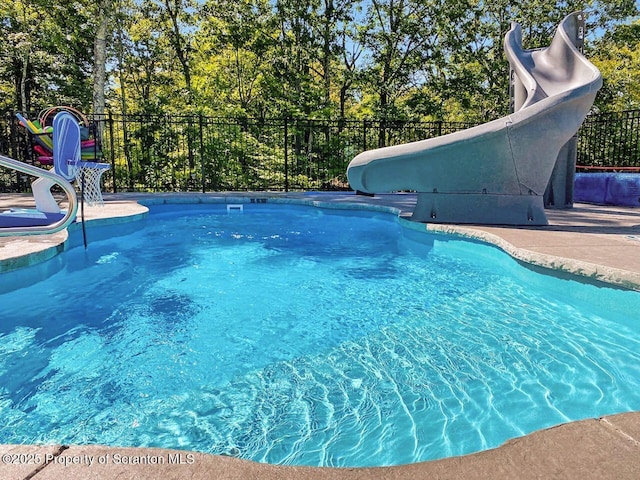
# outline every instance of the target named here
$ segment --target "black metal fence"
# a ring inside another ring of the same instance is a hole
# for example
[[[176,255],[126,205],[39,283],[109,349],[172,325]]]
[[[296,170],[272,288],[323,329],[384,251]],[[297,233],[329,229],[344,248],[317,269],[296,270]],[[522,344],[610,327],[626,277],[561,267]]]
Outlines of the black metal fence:
[[[374,120],[344,120],[222,118],[195,116],[104,115],[91,118],[97,128],[102,146],[102,161],[111,164],[111,170],[103,176],[103,191],[195,191],[256,190],[347,190],[346,167],[355,155],[368,149],[435,137],[473,126],[469,123]],[[639,111],[589,116],[579,133],[578,164],[593,168],[640,167],[638,132]],[[32,164],[37,158],[33,151],[33,139],[19,124],[11,112],[0,116],[0,153]],[[13,171],[0,169],[0,191],[29,191],[29,179]]]
[[[577,171],[606,171],[629,172],[640,172],[640,109],[619,112],[603,113],[589,116],[583,124],[579,133]]]
[[[102,161],[111,164],[111,170],[103,175],[103,191],[206,191],[245,190],[347,190],[346,168],[351,159],[360,152],[374,147],[399,144],[449,133],[473,125],[468,123],[402,121],[223,118],[196,116],[103,115],[89,118],[95,125],[101,139]],[[14,158],[31,163],[37,161],[30,136],[14,119],[11,112],[0,119],[0,151]],[[25,191],[28,187],[28,181],[14,172],[0,172],[0,191]]]

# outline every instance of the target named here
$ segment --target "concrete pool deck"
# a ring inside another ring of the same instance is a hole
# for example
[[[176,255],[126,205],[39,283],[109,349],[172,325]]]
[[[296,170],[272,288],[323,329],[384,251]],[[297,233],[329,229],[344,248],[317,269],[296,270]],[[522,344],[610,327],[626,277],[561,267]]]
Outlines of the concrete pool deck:
[[[462,478],[469,479],[492,478],[635,479],[640,478],[640,411],[560,425],[508,441],[498,448],[469,455],[404,466],[360,469],[305,468],[267,465],[220,456],[154,449],[110,448],[99,446],[33,446],[1,445],[0,478],[5,479],[188,479],[369,479]],[[422,224],[410,224],[410,228],[450,234],[487,241],[497,246],[524,263],[539,268],[548,268],[585,279],[640,290],[640,208],[612,207],[577,204],[573,209],[546,211],[551,225],[542,227],[516,227]],[[144,216],[146,209],[137,204],[138,200],[165,203],[219,202],[236,203],[256,201],[330,204],[335,208],[364,205],[358,208],[394,209],[404,217],[412,210],[416,195],[407,194],[364,196],[322,193],[313,194],[291,193],[242,192],[223,194],[129,194],[105,195],[106,206],[86,208],[86,219],[93,224],[123,222]],[[0,237],[0,273],[47,260],[64,250],[67,232],[61,232],[51,235],[16,237]],[[2,194],[0,198],[0,211],[10,207],[28,208],[33,204],[31,196]]]

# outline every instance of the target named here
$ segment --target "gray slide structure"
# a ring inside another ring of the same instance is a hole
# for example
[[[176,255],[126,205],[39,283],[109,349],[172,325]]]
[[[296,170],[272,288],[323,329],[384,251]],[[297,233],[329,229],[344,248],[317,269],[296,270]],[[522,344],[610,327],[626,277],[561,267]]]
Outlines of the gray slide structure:
[[[405,190],[412,190],[418,193],[412,219],[420,222],[525,225],[548,225],[544,209],[544,195],[561,150],[566,150],[589,111],[602,84],[601,73],[582,54],[576,46],[583,37],[583,13],[577,12],[567,16],[559,25],[550,46],[542,49],[523,50],[521,27],[514,23],[505,36],[504,49],[512,70],[514,114],[462,131],[439,137],[406,144],[366,151],[355,157],[348,166],[347,175],[352,189],[366,193],[378,193]]]

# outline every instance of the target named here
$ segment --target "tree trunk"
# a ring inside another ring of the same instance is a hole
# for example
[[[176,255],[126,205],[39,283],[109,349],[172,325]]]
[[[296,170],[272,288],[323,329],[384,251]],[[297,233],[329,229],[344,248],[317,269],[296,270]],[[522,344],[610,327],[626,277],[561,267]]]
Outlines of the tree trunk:
[[[333,28],[335,7],[332,0],[325,0],[325,13],[323,38],[323,55],[322,62],[323,66],[324,94],[324,107],[326,108],[330,105],[331,83],[331,62],[332,58],[331,43]]]
[[[344,84],[343,84],[340,89],[339,107],[340,113],[340,118],[344,118],[345,116],[346,101],[348,89],[348,85]]]
[[[381,118],[379,130],[378,141],[378,147],[381,148],[386,146],[386,122],[388,115],[388,109],[389,103],[388,92],[384,83],[379,98],[380,104]]]
[[[185,82],[185,86],[187,91],[187,104],[192,105],[193,95],[191,84],[191,75],[189,55],[189,44],[182,36],[178,20],[178,16],[180,12],[180,4],[176,1],[175,9],[171,8],[174,6],[170,0],[164,0],[165,7],[170,19],[172,28],[171,33],[171,40],[177,57],[181,65]]]
[[[105,114],[105,91],[106,75],[107,39],[109,23],[109,19],[111,11],[111,0],[100,0],[98,7],[98,22],[94,46],[93,94],[92,98],[93,102],[92,109],[94,114],[100,116]],[[104,131],[104,122],[98,122],[97,138],[102,140]]]
[[[21,109],[27,114],[29,109],[29,104],[27,92],[27,80],[29,60],[29,54],[26,52],[23,58],[21,76],[19,84],[20,91]]]

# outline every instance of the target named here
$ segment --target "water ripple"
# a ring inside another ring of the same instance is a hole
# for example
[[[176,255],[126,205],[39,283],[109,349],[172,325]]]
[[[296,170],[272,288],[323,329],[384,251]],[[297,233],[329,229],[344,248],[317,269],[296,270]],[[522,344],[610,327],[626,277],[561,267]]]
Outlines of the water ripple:
[[[245,215],[184,217],[169,225],[153,224],[149,231],[95,243],[88,253],[70,250],[68,265],[46,282],[14,294],[2,295],[3,319],[0,328],[0,443],[92,443],[193,449],[272,463],[347,466],[401,464],[468,453],[497,446],[506,440],[556,423],[640,408],[640,339],[635,294],[592,287],[549,277],[543,281],[491,247],[429,237],[425,245],[401,238],[397,223],[304,213],[282,225],[281,214],[270,214],[261,222],[253,222],[248,207]],[[327,216],[333,223],[317,223]]]

